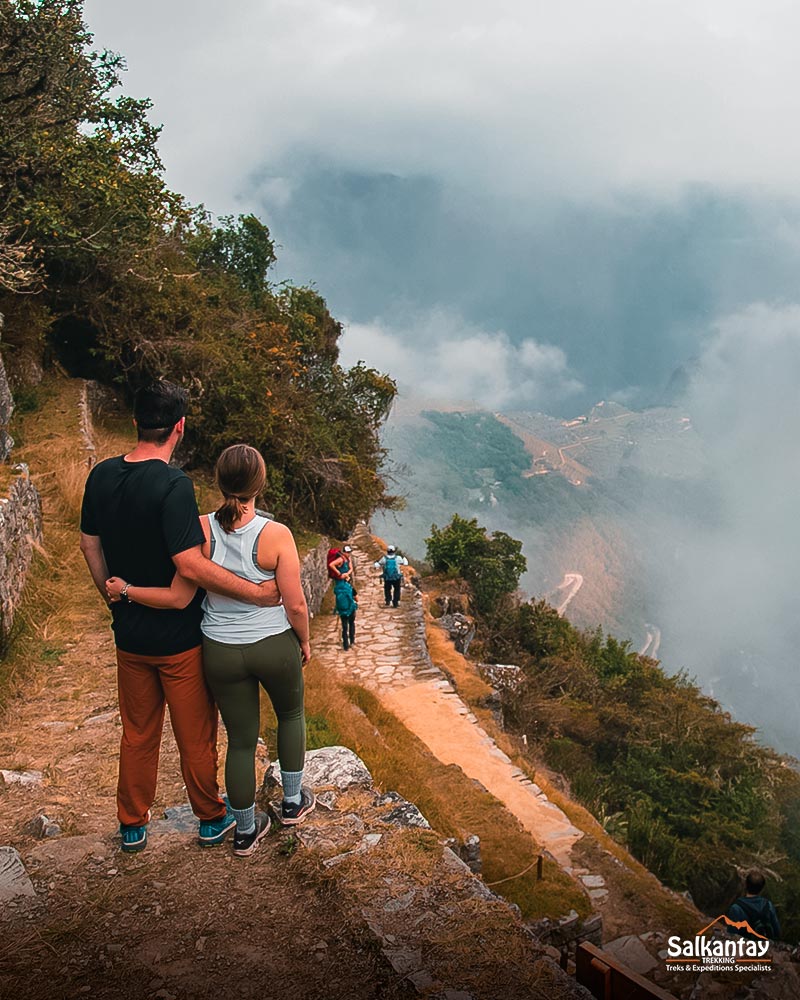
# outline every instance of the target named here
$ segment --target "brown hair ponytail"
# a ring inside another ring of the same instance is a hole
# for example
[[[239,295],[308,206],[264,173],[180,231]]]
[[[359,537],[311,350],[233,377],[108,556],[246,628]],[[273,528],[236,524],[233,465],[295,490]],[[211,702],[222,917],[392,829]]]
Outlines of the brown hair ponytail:
[[[218,487],[224,498],[224,502],[215,513],[216,519],[226,533],[231,533],[235,522],[243,516],[244,510],[243,504],[260,494],[266,483],[266,467],[262,456],[256,449],[244,444],[237,444],[226,448],[219,457],[215,470],[215,476]]]

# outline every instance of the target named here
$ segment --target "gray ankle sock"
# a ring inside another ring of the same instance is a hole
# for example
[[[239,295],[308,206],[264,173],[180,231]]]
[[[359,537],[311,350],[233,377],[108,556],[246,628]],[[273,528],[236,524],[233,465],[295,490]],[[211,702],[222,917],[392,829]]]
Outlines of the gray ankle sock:
[[[281,776],[284,800],[293,804],[299,804],[301,801],[301,787],[303,774],[302,770],[298,772],[290,772],[281,770]]]
[[[255,803],[246,809],[237,809],[230,807],[230,811],[236,819],[236,832],[240,834],[247,834],[252,833],[255,828]]]

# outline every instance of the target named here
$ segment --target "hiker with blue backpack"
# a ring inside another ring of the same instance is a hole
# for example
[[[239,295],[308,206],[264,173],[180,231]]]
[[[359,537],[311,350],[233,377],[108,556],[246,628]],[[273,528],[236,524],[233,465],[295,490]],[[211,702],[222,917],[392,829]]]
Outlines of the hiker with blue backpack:
[[[333,589],[335,600],[335,613],[339,616],[341,621],[343,649],[346,651],[355,644],[355,617],[358,605],[355,599],[356,593],[348,579],[340,578],[334,582]]]
[[[384,596],[386,606],[398,607],[400,598],[400,590],[403,577],[401,566],[408,566],[408,560],[397,553],[395,546],[391,545],[387,547],[386,555],[374,563],[375,568],[380,569],[384,587]]]

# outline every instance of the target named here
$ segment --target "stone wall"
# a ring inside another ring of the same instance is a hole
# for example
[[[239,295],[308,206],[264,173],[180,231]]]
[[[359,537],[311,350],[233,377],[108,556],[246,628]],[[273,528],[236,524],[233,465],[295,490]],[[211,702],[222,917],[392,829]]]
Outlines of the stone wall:
[[[0,498],[0,647],[7,639],[13,623],[14,613],[22,593],[36,543],[42,540],[42,516],[41,499],[38,492],[31,482],[27,466],[19,465],[14,468],[14,477],[8,490],[3,489]]]
[[[312,549],[303,557],[301,565],[301,580],[311,616],[318,614],[325,594],[330,582],[327,572],[327,553],[330,546],[328,538],[323,538],[316,547]]]
[[[4,462],[8,459],[13,443],[8,431],[14,404],[4,364],[0,354],[0,462]],[[2,315],[0,315],[0,333],[2,330]]]

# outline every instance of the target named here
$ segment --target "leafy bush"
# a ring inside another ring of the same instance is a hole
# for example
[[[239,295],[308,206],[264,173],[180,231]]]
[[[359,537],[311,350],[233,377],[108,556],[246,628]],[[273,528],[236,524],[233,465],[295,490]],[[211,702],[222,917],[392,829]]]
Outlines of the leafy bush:
[[[526,569],[526,559],[521,555],[522,544],[503,532],[494,532],[490,538],[484,529],[478,526],[477,519],[465,519],[456,514],[443,530],[432,524],[430,537],[426,539],[427,557],[436,572],[454,573],[463,577],[471,586],[475,605],[478,611],[485,614],[495,609],[502,599],[516,590],[521,575]]]

